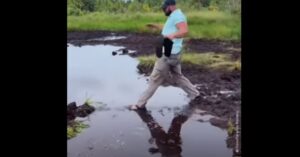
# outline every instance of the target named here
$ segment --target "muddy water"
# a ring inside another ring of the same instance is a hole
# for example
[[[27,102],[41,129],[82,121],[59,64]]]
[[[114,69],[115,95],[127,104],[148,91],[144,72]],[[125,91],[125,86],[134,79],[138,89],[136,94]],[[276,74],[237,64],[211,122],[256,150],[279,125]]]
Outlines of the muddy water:
[[[213,116],[207,115],[203,116],[199,115],[202,111],[191,109],[188,104],[188,100],[185,93],[181,89],[174,87],[160,87],[147,104],[148,111],[135,112],[126,110],[126,106],[136,102],[138,98],[147,86],[147,79],[145,76],[138,74],[137,67],[138,61],[126,55],[112,55],[112,51],[118,50],[123,47],[118,47],[106,45],[76,47],[69,44],[68,51],[68,103],[75,101],[78,104],[82,104],[88,98],[94,101],[102,102],[107,105],[105,110],[98,110],[85,119],[78,119],[91,126],[74,138],[68,140],[68,157],[144,157],[151,156],[194,157],[198,156],[215,157],[228,157],[232,156],[232,150],[226,147],[226,139],[227,135],[226,131],[211,125],[207,121]]]

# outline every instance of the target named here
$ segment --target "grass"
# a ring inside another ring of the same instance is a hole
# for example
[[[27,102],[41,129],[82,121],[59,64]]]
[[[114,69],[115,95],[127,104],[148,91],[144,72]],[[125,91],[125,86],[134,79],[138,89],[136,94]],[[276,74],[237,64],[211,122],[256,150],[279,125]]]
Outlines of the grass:
[[[149,56],[139,56],[138,58],[139,62],[140,60],[139,65],[144,67],[148,67],[152,68],[153,67],[155,62],[157,58],[155,55],[151,55]]]
[[[233,135],[236,130],[233,123],[231,119],[229,119],[227,126],[228,126],[227,131],[227,132],[229,136]]]
[[[89,106],[93,106],[92,105],[94,102],[89,98],[87,99],[85,99],[87,100],[83,103],[89,105]]]
[[[67,126],[67,135],[68,139],[70,139],[77,136],[77,135],[83,131],[83,129],[87,128],[89,126],[85,124],[82,124],[84,123],[78,121],[74,121],[73,123]]]
[[[235,70],[241,70],[241,64],[240,60],[233,61],[231,60],[229,55],[225,54],[217,54],[212,52],[204,53],[192,53],[184,52],[182,56],[181,63],[184,65],[194,65],[203,67],[208,68],[214,70],[218,69],[222,69],[230,71]],[[148,56],[142,56],[138,57],[139,61],[140,61],[139,66],[144,67],[148,69],[153,67],[156,60],[156,56],[152,55]]]
[[[101,110],[106,109],[104,108],[108,105],[104,103],[99,101],[94,101],[90,98],[87,98],[84,103],[85,104],[92,107],[96,108],[97,110]]]
[[[143,32],[152,33],[154,32],[145,26],[150,23],[159,24],[164,24],[166,18],[162,12],[156,13],[152,12],[148,13],[144,13],[116,14],[111,13],[93,12],[95,13],[90,13],[80,16],[68,16],[68,23],[67,25],[68,31],[78,31],[99,30],[116,31],[139,32]],[[187,12],[186,15],[188,19],[189,29],[189,37],[194,38],[220,39],[225,40],[239,40],[241,35],[241,17],[239,16],[224,12],[202,11],[194,12]]]

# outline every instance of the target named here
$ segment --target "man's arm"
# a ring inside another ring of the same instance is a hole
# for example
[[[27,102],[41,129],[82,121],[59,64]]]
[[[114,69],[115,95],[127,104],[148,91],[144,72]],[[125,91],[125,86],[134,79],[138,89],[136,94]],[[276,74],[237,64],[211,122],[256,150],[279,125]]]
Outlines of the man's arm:
[[[181,22],[177,24],[176,25],[176,26],[178,30],[178,31],[172,34],[165,36],[166,37],[170,39],[171,40],[172,40],[176,38],[181,38],[185,37],[188,33],[188,27],[186,22]]]

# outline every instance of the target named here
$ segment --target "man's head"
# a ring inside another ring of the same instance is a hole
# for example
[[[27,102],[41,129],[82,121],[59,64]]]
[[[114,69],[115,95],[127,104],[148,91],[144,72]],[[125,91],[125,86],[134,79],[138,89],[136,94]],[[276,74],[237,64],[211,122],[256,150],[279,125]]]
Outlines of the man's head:
[[[174,0],[165,0],[162,6],[162,9],[167,17],[168,16],[172,13],[172,10],[173,12],[176,8],[176,1]]]

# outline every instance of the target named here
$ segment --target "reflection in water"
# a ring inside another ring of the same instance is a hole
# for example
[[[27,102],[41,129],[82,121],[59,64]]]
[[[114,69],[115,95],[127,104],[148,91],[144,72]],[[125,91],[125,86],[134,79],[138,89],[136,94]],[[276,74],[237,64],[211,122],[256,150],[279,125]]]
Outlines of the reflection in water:
[[[182,150],[181,145],[182,143],[180,135],[182,124],[187,121],[188,117],[188,116],[183,114],[179,114],[172,119],[171,125],[167,133],[166,133],[160,125],[155,121],[150,112],[149,112],[145,109],[143,110],[138,110],[136,111],[137,113],[143,121],[144,122],[146,123],[149,130],[151,134],[152,138],[150,141],[150,143],[154,142],[151,140],[155,140],[155,141],[157,148],[152,147],[148,149],[151,154],[160,153],[164,157],[182,157],[181,154]]]

